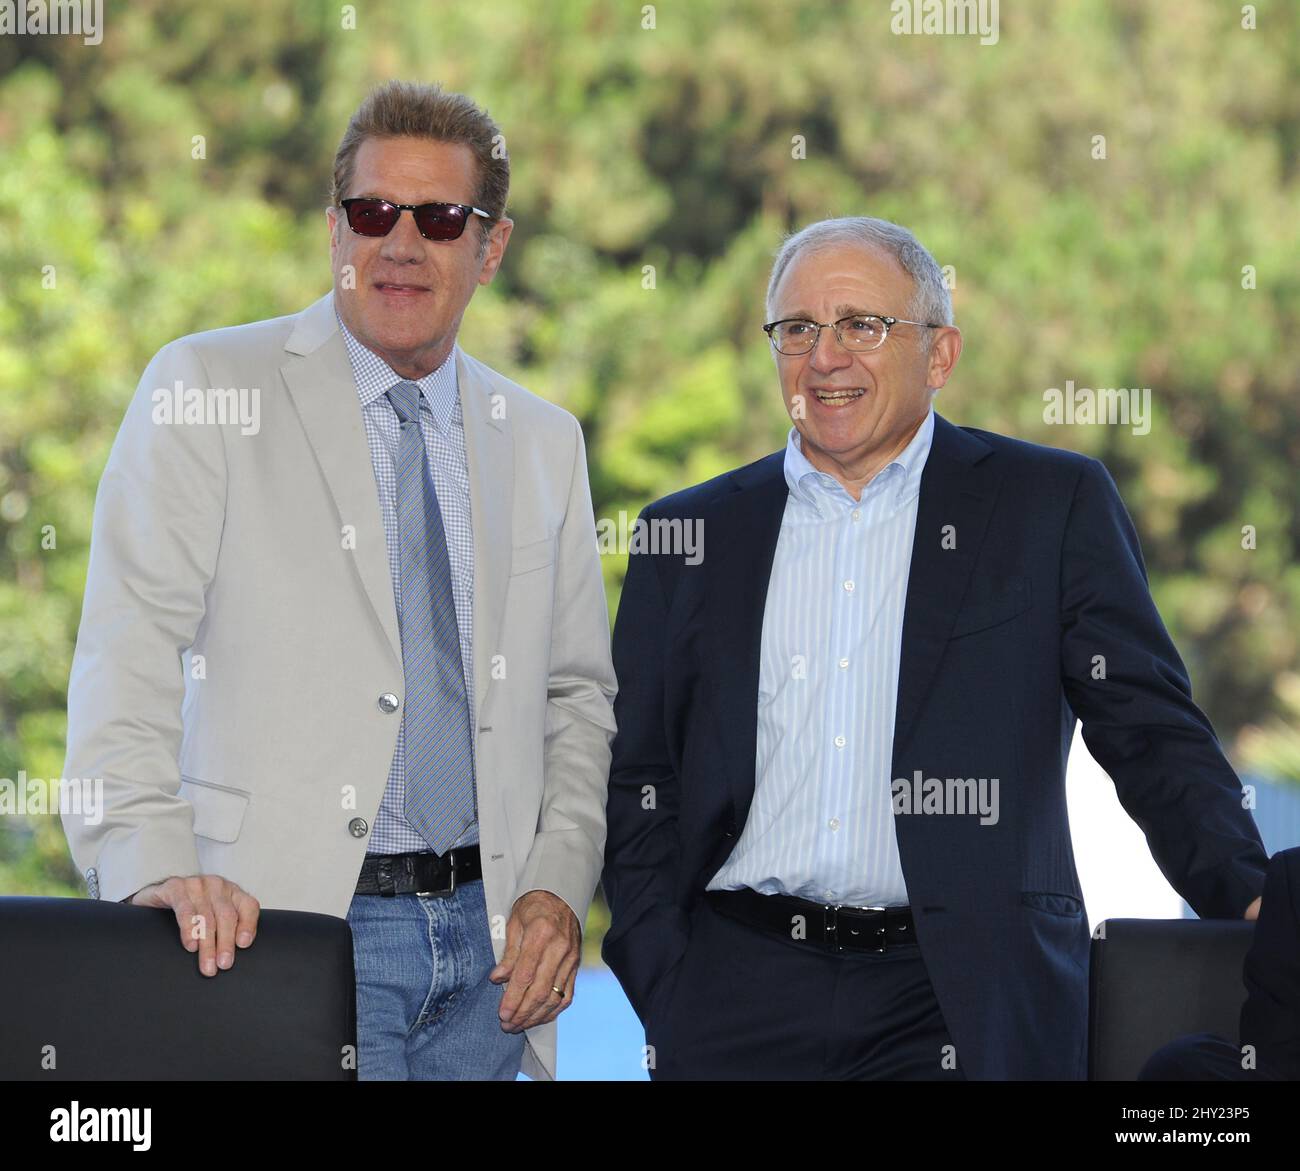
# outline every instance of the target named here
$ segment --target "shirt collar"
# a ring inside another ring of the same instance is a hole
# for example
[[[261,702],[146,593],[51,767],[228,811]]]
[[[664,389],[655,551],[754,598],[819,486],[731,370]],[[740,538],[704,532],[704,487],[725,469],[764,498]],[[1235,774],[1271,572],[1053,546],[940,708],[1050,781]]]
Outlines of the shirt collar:
[[[380,357],[354,337],[344,324],[335,309],[335,314],[346,346],[361,404],[364,408],[385,395],[398,382],[405,381]],[[439,430],[445,434],[452,423],[460,419],[461,413],[456,366],[457,345],[453,346],[448,356],[436,370],[416,381]]]
[[[863,500],[891,484],[895,506],[907,502],[919,493],[920,481],[932,442],[934,426],[934,412],[932,406],[921,425],[907,446],[863,488]],[[834,477],[815,468],[803,453],[798,428],[791,427],[787,440],[783,467],[787,486],[793,496],[814,506],[824,515],[823,504],[837,499],[840,506],[859,505]]]

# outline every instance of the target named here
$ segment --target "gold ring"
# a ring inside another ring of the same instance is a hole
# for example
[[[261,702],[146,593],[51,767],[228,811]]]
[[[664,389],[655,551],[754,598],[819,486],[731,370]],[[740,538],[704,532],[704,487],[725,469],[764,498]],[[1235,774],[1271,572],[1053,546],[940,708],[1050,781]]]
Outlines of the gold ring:
[[[552,986],[552,991],[559,996],[563,997],[564,993],[562,989]]]

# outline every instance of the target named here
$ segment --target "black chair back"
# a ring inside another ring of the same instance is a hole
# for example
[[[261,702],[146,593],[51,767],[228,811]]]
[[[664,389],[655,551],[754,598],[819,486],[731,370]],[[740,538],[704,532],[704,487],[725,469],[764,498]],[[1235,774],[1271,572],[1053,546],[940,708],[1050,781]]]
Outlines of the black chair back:
[[[199,973],[196,954],[184,950],[172,911],[74,898],[0,897],[0,1080],[355,1080],[355,994],[351,931],[345,920],[320,914],[263,909],[253,946],[237,950],[233,967],[208,978]]]
[[[1091,948],[1089,1035],[1089,1079],[1094,1080],[1135,1080],[1145,1062],[1158,1048],[1184,1034],[1207,1032],[1218,1034],[1235,1044],[1238,1040],[1240,1011],[1246,996],[1242,975],[1244,960],[1254,935],[1253,921],[1112,919],[1102,925],[1105,938],[1094,937]]]

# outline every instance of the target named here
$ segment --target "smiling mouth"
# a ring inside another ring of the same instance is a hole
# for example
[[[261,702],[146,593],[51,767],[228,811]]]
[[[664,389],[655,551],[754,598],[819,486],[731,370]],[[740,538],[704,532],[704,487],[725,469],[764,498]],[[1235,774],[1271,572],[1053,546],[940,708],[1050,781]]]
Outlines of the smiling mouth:
[[[846,388],[840,389],[813,390],[813,394],[819,402],[831,406],[843,406],[855,401],[866,393],[865,388]]]
[[[380,282],[376,282],[375,288],[382,293],[393,295],[412,295],[430,292],[431,290],[424,286]]]

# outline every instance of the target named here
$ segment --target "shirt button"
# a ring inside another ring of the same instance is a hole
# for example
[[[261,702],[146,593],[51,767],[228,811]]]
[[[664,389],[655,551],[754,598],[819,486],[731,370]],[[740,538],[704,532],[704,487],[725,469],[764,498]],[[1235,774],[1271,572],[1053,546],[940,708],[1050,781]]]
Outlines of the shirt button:
[[[846,743],[846,739],[843,735],[835,736],[834,743],[837,748],[843,748]]]
[[[851,580],[846,580],[843,584],[844,591],[852,593],[855,588],[855,583]]]
[[[842,669],[846,669],[849,665],[849,660],[846,658],[841,658],[838,662],[838,666]]]
[[[379,709],[386,714],[390,714],[396,711],[399,705],[398,697],[392,693],[383,693],[378,699],[377,704]]]
[[[855,522],[860,520],[861,514],[860,509],[854,508],[851,513],[851,519]]]
[[[840,822],[838,818],[831,818],[828,824],[831,831],[837,831],[840,826]]]

